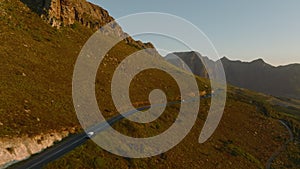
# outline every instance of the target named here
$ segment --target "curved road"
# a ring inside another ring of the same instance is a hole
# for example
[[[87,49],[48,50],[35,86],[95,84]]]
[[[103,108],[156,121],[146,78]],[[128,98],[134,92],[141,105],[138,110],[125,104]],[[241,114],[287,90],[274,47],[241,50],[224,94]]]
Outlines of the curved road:
[[[48,163],[57,159],[76,148],[84,143],[92,137],[93,136],[88,135],[84,132],[69,137],[40,153],[32,156],[28,160],[22,161],[16,164],[9,167],[9,168],[20,169],[34,169],[41,168]],[[133,111],[127,112],[126,114],[117,116],[112,118],[106,122],[101,123],[89,129],[87,133],[92,132],[96,133],[100,132],[108,127],[108,123],[110,126],[119,121],[125,117],[140,111],[150,108],[150,106],[145,106]]]
[[[283,146],[278,149],[269,159],[267,162],[266,167],[266,169],[271,169],[271,166],[273,162],[280,154],[282,152],[285,150],[286,150],[288,144],[294,140],[294,137],[292,132],[288,125],[282,120],[279,120],[280,123],[288,130],[290,137],[290,139],[285,142]]]
[[[138,108],[135,110],[130,111],[123,114],[121,114],[110,119],[105,122],[100,123],[92,127],[85,132],[70,136],[59,143],[45,150],[38,154],[33,155],[28,159],[15,164],[9,167],[9,168],[20,169],[34,169],[41,168],[50,162],[55,160],[57,159],[81,145],[95,135],[95,133],[98,133],[104,130],[110,125],[112,125],[126,117],[127,117],[133,114],[150,108],[152,106],[143,106],[145,107]],[[194,99],[186,100],[182,100],[178,101],[168,102],[167,105],[168,106],[181,103],[182,102],[190,102],[194,101],[196,97],[192,98]],[[202,98],[208,98],[212,96],[209,94],[207,95],[199,97]],[[160,106],[164,107],[164,105],[159,104],[157,105],[151,105],[154,106],[160,107]],[[88,135],[85,133],[90,133],[90,132],[94,133],[92,135]]]
[[[8,168],[25,169],[34,169],[41,168],[48,163],[57,159],[81,145],[94,136],[95,133],[98,133],[106,129],[110,125],[112,125],[126,117],[136,113],[150,108],[152,106],[145,106],[134,110],[133,110],[121,115],[121,114],[110,119],[105,122],[96,125],[87,130],[87,133],[93,132],[93,135],[87,135],[86,132],[81,133],[68,137],[59,143],[53,146],[38,154],[32,156],[28,159],[15,164]],[[289,143],[295,139],[292,132],[288,125],[282,120],[279,120],[280,123],[285,126],[288,131],[290,135],[290,139],[284,143],[284,145],[277,150],[268,160],[266,166],[267,169],[270,169],[273,162],[279,155],[283,151],[284,151]],[[191,99],[189,100],[175,101],[167,103],[167,106],[178,104],[182,102],[191,102],[195,99]],[[212,94],[208,94],[200,98],[210,98]],[[165,106],[163,105],[154,105],[157,106]]]

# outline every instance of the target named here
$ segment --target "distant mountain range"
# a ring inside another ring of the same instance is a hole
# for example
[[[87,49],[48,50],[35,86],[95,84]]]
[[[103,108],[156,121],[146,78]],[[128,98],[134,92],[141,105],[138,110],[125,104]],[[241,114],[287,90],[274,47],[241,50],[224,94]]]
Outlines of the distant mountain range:
[[[0,0],[0,39],[1,43],[0,52],[0,168],[4,168],[13,163],[30,157],[55,143],[60,146],[59,142],[62,138],[69,140],[83,131],[76,114],[73,103],[72,92],[74,65],[83,46],[93,33],[113,19],[105,9],[92,4],[85,0]],[[224,114],[218,128],[208,142],[202,144],[198,144],[200,130],[206,122],[211,106],[210,100],[203,98],[194,126],[189,134],[175,147],[169,151],[159,155],[147,158],[133,159],[125,157],[117,156],[99,147],[93,142],[89,141],[53,162],[44,166],[45,169],[86,168],[203,168],[211,169],[220,168],[263,168],[273,154],[282,146],[286,146],[286,151],[282,151],[272,165],[272,168],[299,168],[300,149],[296,142],[300,136],[299,109],[300,101],[291,99],[280,99],[233,87],[229,87]],[[106,120],[120,114],[116,107],[112,98],[111,82],[116,71],[126,57],[146,48],[154,48],[151,43],[145,44],[130,37],[112,48],[102,61],[99,67],[95,81],[95,96],[100,109]],[[149,100],[149,94],[155,89],[159,89],[164,92],[168,101],[180,100],[180,87],[172,77],[163,71],[151,69],[141,72],[131,80],[129,90],[131,103],[135,107],[140,107],[151,104]],[[190,102],[167,105],[162,115],[153,122],[140,124],[125,118],[112,126],[115,130],[128,137],[141,138],[155,137],[166,132],[170,128],[174,128],[173,123],[182,122],[178,118],[181,114],[181,104],[188,105]],[[195,73],[207,78],[207,73],[201,62],[197,62],[196,53],[181,53]],[[155,57],[151,62],[159,63],[163,67],[181,76],[187,76],[186,72],[169,64],[160,57]],[[195,78],[199,87],[199,92],[209,93],[210,86],[206,79],[200,78]],[[144,146],[134,147],[125,144],[120,146],[129,150],[137,149],[145,153],[153,148]],[[122,37],[126,34],[117,23],[112,30]],[[289,132],[294,134],[296,141],[287,145],[287,141],[290,137]],[[203,57],[206,62],[215,70],[215,62]],[[288,83],[297,86],[297,82],[281,81],[289,89]],[[289,126],[289,131],[279,122],[279,118]],[[188,87],[190,82],[184,81],[182,87]],[[253,82],[249,77],[249,82],[258,83],[255,77]],[[170,144],[169,140],[158,144]],[[180,66],[182,62],[172,60]],[[234,75],[231,69],[227,75]],[[237,69],[240,73],[245,66]],[[126,65],[124,71],[127,77]],[[169,139],[174,139],[171,133]],[[139,66],[137,63],[130,66]],[[88,112],[86,117],[91,117]],[[84,91],[81,97],[85,97]],[[124,104],[122,109],[128,106]]]
[[[284,66],[280,66],[276,67],[264,62],[264,60],[260,59],[255,60],[251,62],[233,61],[225,57],[220,59],[223,65],[226,76],[227,82],[232,85],[268,94],[275,96],[293,98],[300,99],[300,64],[293,64]],[[182,69],[187,70],[186,66],[189,66],[191,71],[198,76],[207,78],[209,77],[204,65],[201,61],[205,62],[209,64],[215,64],[215,62],[206,57],[202,56],[198,53],[194,52],[180,52],[176,53],[170,54],[165,57],[166,60],[176,66]],[[182,59],[182,60],[174,57],[174,54]],[[202,59],[202,61],[199,59],[199,55]],[[185,61],[186,65],[183,64]]]

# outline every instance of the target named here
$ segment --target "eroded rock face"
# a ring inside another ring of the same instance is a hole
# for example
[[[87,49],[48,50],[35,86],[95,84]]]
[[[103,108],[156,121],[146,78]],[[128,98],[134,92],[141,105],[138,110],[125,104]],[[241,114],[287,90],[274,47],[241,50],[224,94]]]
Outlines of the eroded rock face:
[[[23,160],[28,158],[32,155],[38,153],[43,150],[47,148],[52,146],[56,141],[61,141],[61,140],[69,135],[69,131],[64,131],[60,132],[50,132],[46,134],[43,134],[37,135],[33,137],[29,137],[9,138],[0,138],[0,168],[7,166],[15,162]]]
[[[70,25],[74,24],[76,21],[87,27],[94,29],[97,29],[106,24],[114,20],[107,11],[100,7],[90,3],[84,0],[21,0],[25,4],[40,15],[45,19],[54,27],[60,28],[61,26]]]
[[[65,26],[69,26],[78,24],[78,23],[86,27],[96,30],[109,23],[115,20],[109,15],[108,11],[98,6],[88,2],[85,0],[20,0],[25,4],[33,11],[37,13],[47,22],[52,26],[58,28],[58,29]],[[148,48],[155,48],[151,43],[143,43],[140,41],[135,41],[130,37],[126,38],[126,42],[143,49]],[[111,26],[115,34],[120,37],[126,37],[127,35],[118,24],[112,24]]]

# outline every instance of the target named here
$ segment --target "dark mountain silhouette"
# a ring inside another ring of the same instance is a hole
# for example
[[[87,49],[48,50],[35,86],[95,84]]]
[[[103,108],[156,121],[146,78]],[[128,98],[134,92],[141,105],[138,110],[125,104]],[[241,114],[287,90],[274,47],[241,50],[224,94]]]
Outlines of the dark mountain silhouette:
[[[280,66],[276,67],[271,65],[267,63],[262,59],[258,59],[251,62],[233,61],[225,57],[221,59],[226,74],[227,82],[235,86],[236,86],[264,93],[280,97],[296,98],[299,99],[300,97],[300,64],[293,64],[284,66]],[[201,61],[211,64],[215,63],[215,62],[206,57],[201,56],[198,52],[182,52],[180,53],[173,53],[183,60],[180,60],[175,58],[170,54],[165,57],[169,62],[175,65],[180,68],[187,70],[186,66],[184,66],[183,61],[190,67],[191,71],[198,76],[207,78],[208,76],[207,72],[204,65]],[[202,61],[198,58],[199,55],[202,59]]]

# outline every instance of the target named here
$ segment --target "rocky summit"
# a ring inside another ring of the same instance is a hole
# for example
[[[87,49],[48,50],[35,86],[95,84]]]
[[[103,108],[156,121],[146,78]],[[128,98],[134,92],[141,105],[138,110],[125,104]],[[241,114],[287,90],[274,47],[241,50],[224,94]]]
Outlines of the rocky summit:
[[[79,136],[83,130],[77,118],[73,103],[72,92],[72,86],[74,67],[81,49],[92,34],[100,27],[113,20],[105,11],[83,0],[40,1],[10,0],[0,0],[0,57],[0,168],[7,167],[15,168],[23,165],[23,161],[12,166],[12,163],[29,158],[28,160],[36,159],[46,152],[63,153],[59,147],[68,143],[71,147],[74,142],[68,139]],[[90,140],[58,159],[52,162],[45,158],[38,160],[46,165],[42,167],[46,169],[118,168],[122,169],[145,168],[205,168],[209,169],[220,168],[265,168],[266,164],[272,168],[300,168],[299,127],[299,119],[300,101],[295,99],[285,99],[277,98],[228,85],[225,109],[219,125],[211,138],[203,144],[198,144],[200,132],[208,116],[212,104],[210,96],[218,94],[219,90],[212,92],[207,78],[194,77],[199,87],[199,92],[202,96],[198,114],[192,123],[195,123],[188,135],[176,146],[163,154],[147,158],[134,159],[117,156],[101,148]],[[148,69],[139,73],[132,79],[128,90],[131,103],[135,107],[143,107],[151,104],[149,97],[154,89],[164,92],[166,100],[173,104],[168,105],[159,117],[151,123],[137,123],[124,118],[112,126],[115,130],[126,136],[136,138],[146,138],[155,137],[173,127],[174,122],[182,123],[178,117],[192,111],[181,112],[181,104],[191,104],[188,100],[180,102],[181,98],[180,86],[173,77],[166,72],[159,69]],[[106,120],[120,114],[115,105],[112,97],[111,84],[114,75],[117,69],[128,56],[141,50],[142,45],[147,45],[134,41],[131,37],[132,42],[122,41],[112,48],[104,58],[99,66],[95,80],[95,95],[98,105]],[[164,61],[161,57],[145,60],[157,65],[171,71],[178,76],[186,77],[191,75]],[[195,60],[200,54],[191,51],[186,57],[191,69],[199,70]],[[128,147],[128,149],[137,148],[146,153],[148,148],[140,147]],[[181,86],[189,88],[189,81],[183,81]],[[129,77],[128,69],[124,66],[124,77]],[[268,67],[260,60],[255,65]],[[48,149],[51,145],[58,146],[59,150]],[[140,67],[140,64],[131,64],[127,66]],[[30,156],[43,150],[47,149],[41,154]],[[191,98],[196,93],[187,93]],[[123,104],[121,108],[126,108],[129,104]],[[121,35],[126,34],[119,28]],[[169,144],[168,141],[157,144]],[[204,76],[206,71],[201,72]]]
[[[96,30],[113,21],[115,19],[109,15],[108,11],[98,6],[84,0],[20,0],[25,4],[33,11],[39,15],[48,23],[53,27],[59,29],[66,26],[75,27],[79,24],[91,29]],[[129,37],[124,40],[128,43],[139,48],[145,49],[148,48],[155,48],[151,43],[143,43],[140,41],[136,41]],[[111,25],[115,34],[120,37],[127,37],[128,35],[124,33],[122,29],[117,23]]]
[[[45,20],[53,26],[59,28],[66,25],[73,25],[76,21],[87,27],[94,29],[97,29],[106,24],[114,20],[107,11],[100,7],[90,3],[84,0],[21,0],[29,7],[35,12],[42,16]]]

